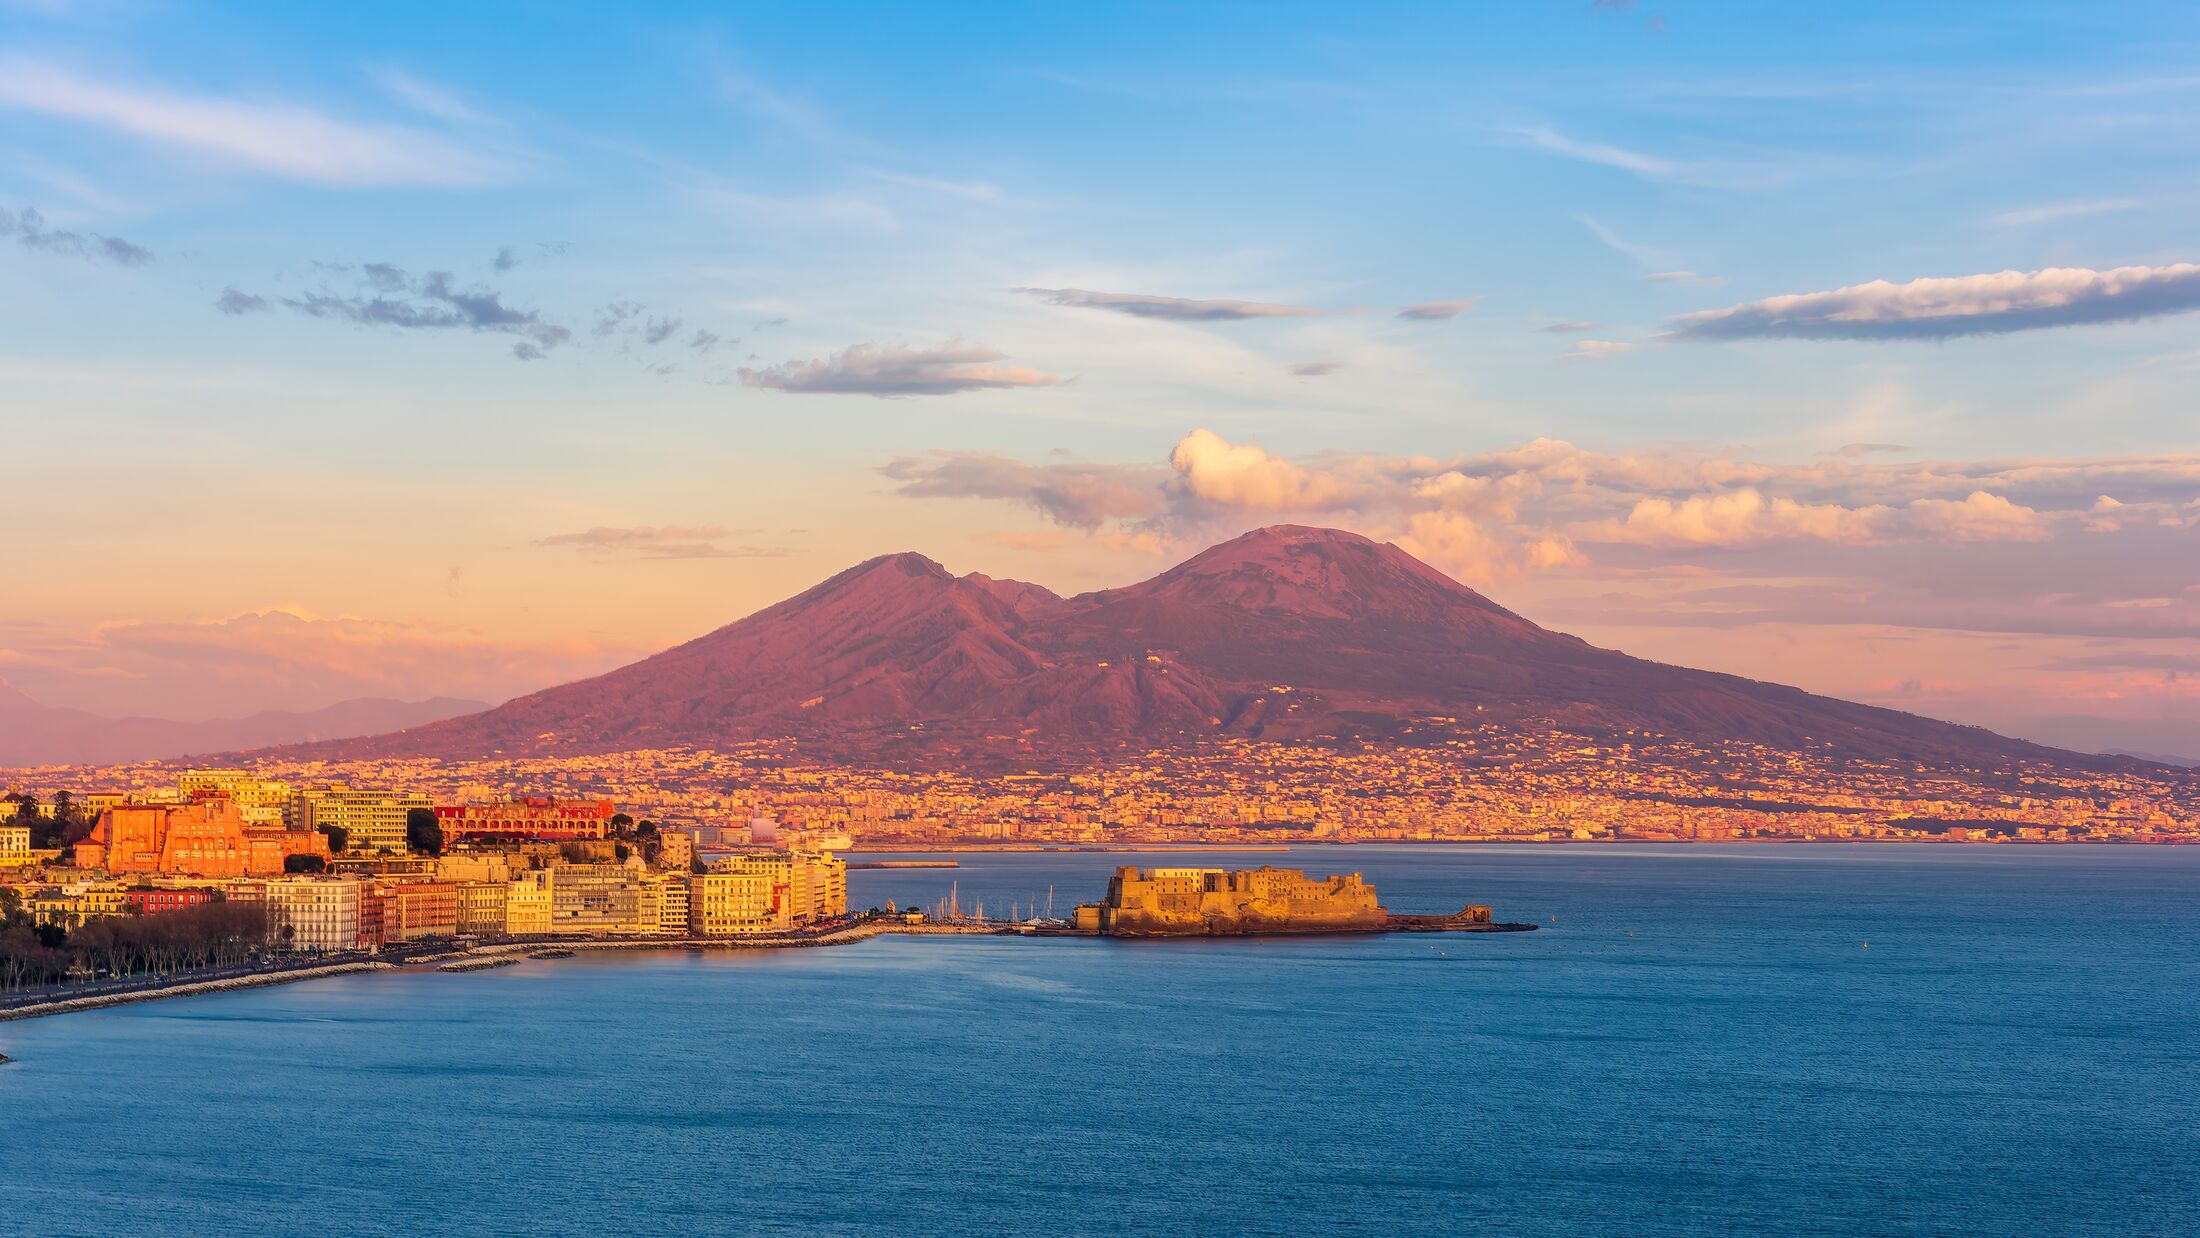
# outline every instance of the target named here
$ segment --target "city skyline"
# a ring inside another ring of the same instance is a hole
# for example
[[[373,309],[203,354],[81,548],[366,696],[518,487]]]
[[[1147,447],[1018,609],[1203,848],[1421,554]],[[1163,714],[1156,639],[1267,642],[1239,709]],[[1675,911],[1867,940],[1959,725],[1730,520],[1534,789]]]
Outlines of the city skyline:
[[[0,276],[10,283],[0,395],[27,469],[5,493],[12,600],[0,617],[0,676],[49,706],[203,719],[371,696],[504,698],[614,667],[720,626],[875,554],[903,551],[1069,593],[1129,583],[1242,530],[1285,521],[1346,527],[1401,546],[1538,622],[1631,652],[2074,745],[2144,747],[2097,721],[2040,734],[2042,716],[2200,725],[2200,593],[2187,572],[2200,531],[2200,453],[2183,410],[2200,289],[2177,153],[2190,141],[2192,15],[2137,8],[2112,25],[2079,5],[1810,11],[1589,3],[1488,13],[1385,6],[1344,30],[1314,7],[1045,13],[941,23],[883,7],[852,21],[792,10],[415,14],[413,20],[76,4],[0,6]]]

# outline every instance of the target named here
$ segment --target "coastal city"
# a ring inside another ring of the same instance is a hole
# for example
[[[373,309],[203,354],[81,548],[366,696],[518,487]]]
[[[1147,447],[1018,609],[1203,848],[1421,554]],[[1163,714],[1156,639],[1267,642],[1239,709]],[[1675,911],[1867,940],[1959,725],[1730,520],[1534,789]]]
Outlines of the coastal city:
[[[163,951],[180,954],[161,970],[234,964],[246,954],[331,955],[482,938],[632,937],[733,938],[781,935],[839,921],[848,914],[846,862],[799,830],[782,835],[767,819],[711,829],[676,829],[618,811],[610,800],[543,796],[440,805],[424,793],[334,785],[298,788],[234,768],[186,769],[172,785],[129,793],[18,795],[0,829],[0,990],[153,968]]]
[[[668,750],[488,761],[375,760],[197,768],[170,763],[30,773],[0,799],[0,988],[53,980],[84,964],[62,946],[104,920],[161,919],[202,932],[209,903],[235,908],[261,907],[265,944],[293,954],[333,954],[463,938],[643,937],[725,939],[803,932],[848,916],[847,852],[1411,842],[1645,842],[2188,843],[2200,841],[2200,803],[2191,780],[2139,762],[2074,772],[2068,764],[1957,771],[1736,744],[1713,747],[1664,736],[1457,730],[1440,743],[1350,751],[1246,742],[1151,752],[1087,766],[993,773],[868,769],[804,760],[792,741],[761,741],[728,751]],[[220,963],[228,938],[217,932],[203,964]]]
[[[1418,744],[1344,748],[1231,739],[1021,766],[1012,755],[962,753],[940,767],[868,766],[807,755],[796,740],[487,760],[390,758],[334,762],[270,759],[253,764],[254,776],[289,787],[400,788],[425,802],[476,804],[538,796],[608,799],[636,818],[706,835],[761,818],[802,837],[831,837],[865,850],[977,847],[1489,841],[1805,841],[2174,843],[2200,841],[2200,774],[2156,764],[2104,759],[2091,768],[2045,759],[1980,769],[1854,757],[1825,747],[1795,751],[1742,741],[1711,743],[1646,732],[1592,735],[1559,730],[1464,726],[1436,719]],[[7,794],[69,792],[80,806],[156,797],[178,780],[178,762],[18,772]]]

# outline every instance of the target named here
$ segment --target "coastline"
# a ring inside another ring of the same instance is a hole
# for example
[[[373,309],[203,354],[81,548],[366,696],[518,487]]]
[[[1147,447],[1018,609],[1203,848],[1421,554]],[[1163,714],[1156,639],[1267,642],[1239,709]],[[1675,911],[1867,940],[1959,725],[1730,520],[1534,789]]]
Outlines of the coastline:
[[[194,996],[284,984],[336,975],[397,968],[398,964],[379,961],[356,961],[309,968],[294,968],[123,992],[61,998],[45,1003],[0,1010],[0,1023],[105,1008],[171,997]]]
[[[1523,922],[1435,927],[1405,924],[1377,929],[1325,930],[1215,934],[1171,933],[1103,934],[1072,929],[1035,929],[996,924],[911,924],[896,922],[864,922],[817,934],[718,938],[558,938],[494,943],[459,952],[433,953],[399,961],[354,961],[318,967],[293,968],[123,992],[71,998],[0,1010],[0,1023],[80,1012],[177,997],[205,995],[371,971],[402,971],[462,975],[527,962],[535,952],[551,948],[569,953],[623,951],[803,949],[853,944],[881,936],[991,936],[1025,938],[1083,938],[1124,941],[1195,940],[1449,932],[1478,933],[1535,931],[1539,926]]]

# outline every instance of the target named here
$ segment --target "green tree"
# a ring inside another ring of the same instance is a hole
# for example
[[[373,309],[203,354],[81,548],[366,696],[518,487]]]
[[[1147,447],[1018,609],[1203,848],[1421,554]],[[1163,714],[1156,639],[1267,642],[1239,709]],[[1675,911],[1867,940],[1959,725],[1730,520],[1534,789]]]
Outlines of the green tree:
[[[344,827],[331,825],[317,827],[326,839],[331,854],[340,854],[348,848],[348,832]]]
[[[292,874],[312,874],[326,871],[327,865],[323,857],[311,854],[295,854],[284,857],[284,872]]]
[[[413,851],[433,855],[440,855],[444,846],[444,837],[440,822],[433,810],[428,808],[412,808],[407,810],[407,844]]]

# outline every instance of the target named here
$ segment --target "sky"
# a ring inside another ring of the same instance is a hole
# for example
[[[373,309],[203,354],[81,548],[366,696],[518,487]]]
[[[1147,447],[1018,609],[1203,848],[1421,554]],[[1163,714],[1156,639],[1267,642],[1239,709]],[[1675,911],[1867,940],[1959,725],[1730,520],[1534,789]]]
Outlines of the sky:
[[[1344,526],[1400,545],[1532,619],[1611,647],[2066,743],[2133,748],[2200,722],[2200,214],[2200,9],[2167,4],[1576,3],[1484,5],[282,5],[0,0],[0,643],[0,678],[49,705],[192,720],[371,696],[500,699],[617,665],[724,624],[872,555],[900,551],[1070,592],[1130,583],[1242,530],[1279,522]]]

